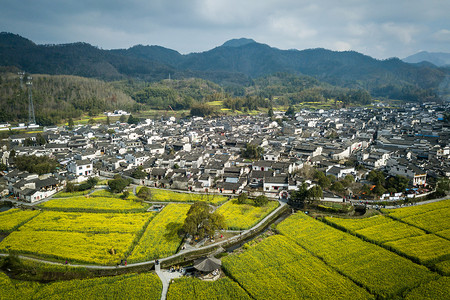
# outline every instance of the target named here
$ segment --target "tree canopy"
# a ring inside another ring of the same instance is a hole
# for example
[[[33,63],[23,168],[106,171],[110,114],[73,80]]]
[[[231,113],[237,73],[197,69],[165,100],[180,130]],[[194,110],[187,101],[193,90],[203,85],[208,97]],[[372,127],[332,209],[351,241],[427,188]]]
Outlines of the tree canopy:
[[[202,238],[208,236],[213,236],[216,230],[225,228],[226,226],[224,216],[215,212],[211,212],[211,208],[207,203],[203,202],[197,202],[192,205],[187,214],[183,227],[184,232],[189,234],[193,236],[198,236]]]

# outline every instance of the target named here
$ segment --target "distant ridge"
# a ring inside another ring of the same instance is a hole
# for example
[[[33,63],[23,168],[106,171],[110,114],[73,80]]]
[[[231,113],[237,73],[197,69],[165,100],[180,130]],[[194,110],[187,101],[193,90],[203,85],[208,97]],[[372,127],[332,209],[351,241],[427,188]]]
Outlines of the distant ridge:
[[[450,68],[441,68],[428,63],[407,63],[397,58],[378,60],[366,55],[353,51],[333,51],[321,48],[301,50],[281,50],[248,38],[232,39],[219,46],[207,51],[183,55],[176,51],[159,46],[135,46],[128,49],[105,50],[94,47],[86,43],[76,43],[61,45],[36,45],[32,41],[11,33],[1,33],[0,38],[0,67],[14,67],[32,73],[63,75],[73,75],[110,80],[133,78],[146,81],[158,81],[170,77],[174,79],[191,78],[195,77],[209,80],[224,86],[251,86],[254,79],[280,72],[285,73],[311,76],[318,80],[337,86],[354,89],[363,89],[369,91],[373,96],[416,101],[419,94],[421,99],[430,98],[437,92],[441,95],[450,95],[450,88],[445,80],[450,74]]]
[[[432,52],[422,51],[405,58],[402,60],[408,63],[415,63],[428,62],[440,67],[445,66],[450,66],[450,53],[438,52]]]
[[[224,47],[240,47],[248,44],[255,43],[257,43],[252,39],[245,38],[241,38],[239,39],[232,39],[226,42],[221,46]]]

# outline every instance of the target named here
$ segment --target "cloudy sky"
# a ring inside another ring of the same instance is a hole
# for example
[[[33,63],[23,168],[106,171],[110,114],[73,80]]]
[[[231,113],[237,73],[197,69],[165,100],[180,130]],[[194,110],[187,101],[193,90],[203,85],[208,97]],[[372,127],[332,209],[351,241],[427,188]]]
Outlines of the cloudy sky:
[[[222,44],[229,39],[244,37],[282,49],[325,48],[335,50],[354,50],[381,59],[395,56],[402,58],[420,51],[441,52],[450,52],[450,0],[318,0],[314,1],[296,0],[128,0],[124,1],[106,0],[2,0],[0,11],[0,30],[21,35],[39,44],[53,44],[77,42],[86,42],[104,49],[127,48],[137,44],[150,45],[159,45],[185,53],[206,51]]]

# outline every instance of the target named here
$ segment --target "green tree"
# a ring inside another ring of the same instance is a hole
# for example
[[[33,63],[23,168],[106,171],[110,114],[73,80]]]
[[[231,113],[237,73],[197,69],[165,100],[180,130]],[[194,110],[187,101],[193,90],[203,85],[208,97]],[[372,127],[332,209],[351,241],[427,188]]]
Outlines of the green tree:
[[[74,128],[74,122],[72,118],[73,117],[69,117],[68,124],[68,129],[71,130]]]
[[[241,193],[238,197],[237,199],[237,203],[240,204],[245,204],[247,201],[248,197],[246,193]]]
[[[247,143],[245,149],[241,149],[241,153],[242,157],[252,159],[260,159],[263,153],[263,148],[251,143]]]
[[[136,168],[131,175],[131,177],[138,179],[142,179],[146,178],[148,174],[144,171],[143,170],[142,166],[140,166]]]
[[[47,156],[38,156],[33,155],[29,156],[22,155],[24,156],[17,156],[14,161],[17,168],[22,171],[27,171],[31,173],[36,173],[40,175],[53,172],[61,165],[54,159],[50,158]]]
[[[322,199],[323,197],[323,191],[321,187],[317,185],[314,186],[308,190],[307,197],[308,200],[313,201],[318,201]]]
[[[292,119],[295,115],[295,110],[293,106],[292,105],[290,106],[289,107],[285,113],[285,115],[291,117]]]
[[[75,185],[73,183],[69,182],[67,182],[66,187],[66,192],[71,193],[75,191]]]
[[[268,111],[268,117],[271,118],[274,116],[274,112],[272,107],[270,107]]]
[[[297,206],[304,207],[305,207],[305,203],[308,197],[308,193],[307,184],[304,182],[299,188],[298,190],[294,191],[291,192],[290,197],[290,201],[289,199],[290,204]]]
[[[147,187],[143,187],[138,191],[137,196],[145,201],[150,201],[152,197],[151,189],[150,189]]]
[[[268,199],[265,195],[259,195],[261,196],[257,196],[254,200],[255,206],[261,207],[267,205],[269,200]]]
[[[137,125],[139,122],[139,118],[136,118],[134,117],[130,114],[128,118],[128,124],[133,124]]]
[[[7,165],[2,163],[0,163],[0,171],[6,171],[7,169]]]
[[[372,193],[378,196],[380,196],[386,192],[386,190],[381,184],[377,184],[372,190]]]
[[[330,188],[332,189],[330,190],[336,191],[334,192],[340,193],[344,191],[344,187],[342,183],[338,181],[337,181],[333,183]]]
[[[190,208],[187,214],[187,216],[183,225],[183,230],[184,232],[193,236],[198,236],[201,238],[208,236],[213,236],[216,230],[222,229],[226,227],[224,216],[215,212],[211,212],[211,208],[207,203],[203,202],[195,202]]]
[[[94,125],[95,124],[95,120],[92,118],[91,117],[88,121],[89,126],[90,125]]]
[[[39,133],[36,136],[36,144],[41,145],[39,146],[45,145],[47,141],[45,139],[42,135],[43,134]]]
[[[120,123],[124,123],[127,119],[126,115],[121,115],[119,118]]]
[[[108,181],[108,185],[110,189],[113,193],[119,193],[123,191],[123,189],[131,183],[131,180],[126,179],[121,177],[122,176],[118,176],[117,178]]]
[[[314,175],[314,177],[317,181],[320,186],[324,189],[330,187],[331,183],[330,178],[325,175],[322,171],[316,171]]]
[[[376,185],[384,185],[385,183],[385,174],[381,171],[376,170],[372,170],[368,175],[367,179],[371,182]]]
[[[105,122],[106,125],[110,125],[110,119],[108,115]]]

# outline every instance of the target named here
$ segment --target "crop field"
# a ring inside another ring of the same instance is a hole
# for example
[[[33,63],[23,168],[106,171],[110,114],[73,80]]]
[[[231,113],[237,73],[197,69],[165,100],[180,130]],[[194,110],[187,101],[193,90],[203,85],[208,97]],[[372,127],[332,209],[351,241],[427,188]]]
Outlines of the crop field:
[[[445,275],[448,276],[450,276],[450,259],[448,260],[447,260],[440,262],[436,264],[435,263],[435,268]]]
[[[151,189],[152,197],[151,201],[158,202],[195,202],[202,201],[217,205],[225,202],[229,199],[227,197],[220,195],[211,194],[207,195],[205,194],[185,193],[173,192],[173,191],[157,189]]]
[[[0,272],[0,299],[10,300],[23,299],[78,299],[82,300],[97,299],[160,299],[162,289],[162,285],[157,275],[149,273],[139,274],[130,274],[111,277],[103,277],[91,279],[62,281],[48,284],[41,284],[41,283],[12,280],[4,274]]]
[[[95,191],[89,195],[92,197],[100,197],[117,198],[121,198],[123,195],[123,193],[117,194],[113,193],[106,189],[102,189]],[[129,191],[128,189],[129,194],[126,200],[138,200],[140,199],[136,196],[134,194],[132,189],[130,189]]]
[[[170,284],[168,292],[167,299],[171,300],[186,299],[192,300],[199,299],[197,300],[210,299],[224,300],[235,299],[251,299],[245,291],[235,282],[228,278],[224,278],[211,282],[203,281],[199,279],[190,277],[183,277],[175,280]]]
[[[143,212],[150,206],[147,204],[130,200],[124,200],[119,198],[103,197],[87,197],[81,196],[79,197],[63,198],[57,199],[53,199],[39,205],[39,207],[55,210],[68,211],[77,211],[100,212]]]
[[[439,261],[450,259],[450,241],[440,237],[433,234],[420,235],[422,236],[411,237],[391,242],[385,243],[386,246],[389,246],[405,254],[418,260],[422,264],[428,265],[433,263]]]
[[[426,230],[433,233],[437,233],[442,231],[446,231],[450,230],[450,208],[441,208],[443,209],[438,209],[423,213],[415,215],[408,216],[400,219],[405,222]]]
[[[269,201],[266,206],[258,207],[248,204],[237,204],[235,200],[230,200],[218,208],[216,211],[217,212],[225,217],[226,224],[229,230],[244,230],[250,228],[265,217],[272,211],[280,205],[277,201]]]
[[[439,277],[436,273],[431,272],[426,268],[381,247],[362,240],[354,236],[331,227],[302,213],[296,213],[280,223],[277,227],[280,232],[323,260],[323,261],[351,279],[379,297],[390,298],[400,295],[406,290],[416,287]]]
[[[442,277],[414,289],[406,295],[405,300],[431,300],[444,299],[448,299],[449,295],[450,285],[450,277]]]
[[[424,205],[420,205],[401,208],[389,210],[385,210],[383,211],[388,213],[392,216],[399,219],[403,219],[403,218],[416,215],[421,214],[435,210],[446,209],[450,208],[450,198],[449,200],[445,200],[431,203]]]
[[[45,211],[20,228],[20,230],[54,231],[92,232],[95,233],[108,233],[112,232],[125,233],[135,233],[142,229],[148,219],[152,217],[155,213],[153,212],[146,213],[124,214],[85,213],[71,212]]]
[[[175,254],[183,239],[178,235],[178,231],[182,228],[183,223],[190,206],[186,204],[169,204],[152,220],[143,234],[143,235],[129,257],[129,262],[133,262],[151,260],[159,257],[163,257]]]
[[[40,213],[40,211],[25,210],[15,209],[11,209],[0,213],[0,232],[7,232],[12,231],[16,229]]]
[[[5,252],[9,250],[24,254],[29,254],[53,258],[60,260],[65,260],[88,263],[113,265],[119,262],[127,254],[136,234],[126,233],[110,233],[106,234],[100,233],[87,233],[56,231],[38,231],[24,230],[22,231],[15,231],[8,235],[0,244],[0,251]]]
[[[331,218],[326,218],[327,221],[345,229],[353,233],[357,234],[377,243],[382,244],[391,241],[393,241],[409,237],[424,235],[426,232],[417,228],[381,215],[377,215],[372,217],[363,219],[353,219]]]
[[[253,246],[249,246],[243,253],[231,255],[223,258],[223,268],[255,299],[338,299],[375,299],[368,292],[334,270],[289,239],[280,235],[272,236]]]
[[[431,266],[437,262],[450,259],[450,241],[433,234],[428,234],[424,231],[418,228],[392,219],[381,215],[363,219],[353,219],[325,218],[329,222],[367,239],[379,245],[385,246],[422,264],[427,266]]]

